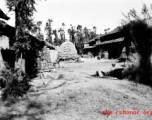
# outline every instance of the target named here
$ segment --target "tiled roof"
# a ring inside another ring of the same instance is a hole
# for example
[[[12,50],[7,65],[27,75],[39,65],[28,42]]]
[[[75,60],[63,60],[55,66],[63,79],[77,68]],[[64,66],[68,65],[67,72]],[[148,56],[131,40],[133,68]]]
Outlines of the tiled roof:
[[[95,46],[88,46],[83,49],[86,49],[95,48],[97,46],[93,45]]]
[[[101,45],[108,44],[112,43],[121,42],[125,39],[124,38],[120,38],[118,39],[107,41],[102,42],[98,44],[95,45]]]
[[[95,41],[97,40],[95,39],[100,39],[101,36],[98,36],[88,41],[88,43]]]
[[[117,27],[117,28],[115,28],[115,29],[105,34],[104,34],[100,37],[100,39],[103,39],[104,41],[106,40],[111,40],[120,37],[120,36],[116,36],[115,38],[114,35],[119,34],[122,29],[122,27]],[[104,40],[104,39],[106,39]]]

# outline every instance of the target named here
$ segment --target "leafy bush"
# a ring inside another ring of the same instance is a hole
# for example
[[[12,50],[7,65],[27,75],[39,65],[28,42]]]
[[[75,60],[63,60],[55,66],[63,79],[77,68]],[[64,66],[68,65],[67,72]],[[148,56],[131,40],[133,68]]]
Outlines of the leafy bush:
[[[9,97],[21,97],[25,94],[27,93],[31,86],[30,83],[31,80],[30,80],[29,76],[20,69],[12,69],[6,65],[6,68],[3,69],[0,74],[1,78],[0,76],[0,86],[2,90],[2,99],[5,100]]]
[[[139,81],[138,77],[137,79],[138,72],[137,74],[139,67],[138,69],[138,65],[132,64],[130,65],[123,70],[122,73],[123,78],[128,78],[130,80]]]
[[[138,63],[138,65],[134,67],[130,67],[125,73],[129,73],[133,75],[134,76],[133,78],[134,80],[138,80],[138,82],[146,84],[152,86],[152,66],[151,62],[152,46],[152,22],[151,12],[149,8],[144,4],[143,5],[142,11],[141,9],[142,16],[139,16],[136,11],[135,9],[130,10],[130,11],[127,16],[125,15],[124,15],[127,20],[124,20],[123,23],[124,24],[122,29],[121,32],[125,37],[124,42],[126,49],[126,55],[128,56],[130,52],[131,42],[133,43],[135,52],[137,52],[138,56],[138,59],[136,60]]]
[[[152,30],[151,26],[150,26],[143,20],[138,20],[131,23],[131,34],[134,39],[134,43],[138,54],[139,54],[139,62],[138,60],[139,65],[136,68],[136,74],[137,72],[136,76],[139,80],[139,82],[144,83],[150,85],[152,85],[151,73],[152,73],[151,57],[152,43]]]

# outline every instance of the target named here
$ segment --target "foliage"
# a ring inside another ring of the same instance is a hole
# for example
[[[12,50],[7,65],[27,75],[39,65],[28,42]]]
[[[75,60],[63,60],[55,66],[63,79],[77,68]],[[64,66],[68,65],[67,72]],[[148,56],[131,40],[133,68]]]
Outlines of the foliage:
[[[31,31],[34,24],[33,23],[33,18],[32,20],[33,12],[36,11],[35,6],[34,8],[35,0],[17,0],[19,1],[13,0],[6,0],[6,4],[10,11],[15,11],[15,18],[16,22],[15,20],[16,31],[15,34],[16,32],[15,39],[16,41],[14,45],[16,55],[16,59],[18,59],[20,55],[21,55],[23,51],[30,48],[30,46],[28,42],[27,42],[29,38],[29,36],[27,36],[26,32]]]
[[[30,79],[28,76],[28,75],[21,71],[21,69],[11,69],[6,63],[6,68],[2,70],[2,72],[0,74],[1,78],[0,76],[0,86],[3,92],[2,95],[3,100],[5,100],[9,97],[21,97],[25,94],[27,93],[31,86],[30,83],[31,80]]]
[[[37,21],[32,30],[33,34],[35,34],[37,39],[44,41],[42,40],[44,40],[44,36],[41,31],[42,21]]]
[[[68,29],[69,37],[70,35],[70,40],[75,46],[78,52],[78,54],[82,54],[83,52],[83,43],[85,39],[84,40],[84,35],[85,35],[82,29],[82,26],[80,25],[77,26],[77,31],[74,26],[71,25],[71,28]]]
[[[53,35],[54,33],[55,37],[53,44],[56,46],[60,46],[63,42],[62,40],[58,38],[57,30],[53,30]]]
[[[89,41],[90,37],[90,35],[89,31],[87,27],[86,27],[82,30],[84,31],[85,39],[86,42]]]
[[[60,34],[60,38],[63,44],[64,41],[65,43],[65,33],[64,29],[60,28],[58,31]]]
[[[62,34],[63,40],[65,43],[65,23],[62,23],[63,30],[62,28],[63,32],[63,36]]]
[[[20,56],[21,51],[19,51],[30,47],[26,47],[26,46],[31,46],[29,44],[27,45],[27,43],[25,42],[29,41],[29,35],[26,33],[34,32],[33,30],[35,26],[34,22],[33,21],[33,17],[34,11],[36,11],[34,4],[35,6],[35,0],[6,0],[6,4],[9,10],[10,11],[14,11],[15,13],[15,24],[16,32],[14,40],[15,39],[17,43],[18,44],[15,43],[14,47],[15,45],[15,48],[17,44],[17,46],[18,49],[16,49],[16,53],[17,55],[15,56]],[[19,47],[19,46],[22,47],[24,48],[20,48]]]
[[[70,40],[75,46],[78,52],[78,54],[83,54],[84,42],[86,42],[96,37],[97,36],[96,31],[97,28],[95,26],[93,27],[94,31],[89,31],[91,30],[86,27],[83,29],[82,25],[77,25],[76,30],[74,26],[73,27],[71,23],[71,28],[68,29],[69,37],[70,35]]]
[[[52,44],[52,28],[51,23],[54,21],[52,19],[48,19],[48,21],[46,23],[45,29],[47,37],[47,41]]]
[[[131,44],[131,42],[133,42],[135,46],[136,50],[139,55],[139,65],[136,66],[136,69],[133,70],[136,72],[136,76],[140,82],[147,84],[152,85],[151,73],[152,73],[151,59],[152,43],[152,29],[151,25],[146,21],[151,21],[150,15],[148,9],[144,3],[141,14],[142,12],[143,18],[138,16],[135,10],[133,9],[127,14],[129,15],[124,17],[128,18],[125,20],[129,21],[125,23],[128,23],[124,25],[123,28],[122,32],[125,36],[129,36],[130,39],[125,39],[126,50],[129,53],[130,48]],[[129,55],[128,53],[127,55]]]
[[[91,31],[90,34],[90,38],[88,39],[92,39],[96,37],[96,36],[95,32]]]
[[[28,34],[28,33],[32,33],[34,34],[36,32],[35,29],[38,25],[38,28],[41,24],[41,21],[36,24],[33,21],[33,15],[36,10],[34,4],[35,6],[35,0],[6,0],[6,4],[10,11],[14,11],[15,13],[15,39],[14,37],[15,42],[13,47],[15,50],[16,55],[16,59],[17,61],[20,56],[22,57],[22,55],[25,56],[25,51],[29,50],[33,50],[36,48],[32,46],[37,46],[37,42],[34,37]],[[38,34],[37,37],[41,39],[43,39],[43,35],[42,34]],[[22,62],[21,63],[22,65]]]
[[[96,33],[96,31],[97,29],[95,25],[93,28],[95,35]]]
[[[19,41],[21,42],[17,41],[17,43],[16,41],[13,47],[15,49],[16,55],[16,59],[18,60],[19,59],[21,54],[25,54],[25,51],[30,49],[32,47],[28,44],[30,43],[26,41]]]
[[[17,31],[16,36],[16,40],[22,39],[22,37],[26,37],[24,38],[28,37],[24,35],[25,31],[27,32],[33,29],[31,28],[34,26],[33,22],[33,18],[32,18],[34,10],[35,12],[36,10],[34,6],[35,2],[35,0],[16,0],[18,1],[14,0],[6,0],[6,4],[10,11],[15,11],[15,14],[16,18],[15,17],[16,23],[16,29]]]
[[[76,48],[78,52],[78,54],[83,54],[84,42],[84,33],[82,29],[82,27],[83,26],[79,25],[77,27],[77,35]]]
[[[75,37],[76,31],[74,27],[74,26],[71,25],[71,28],[68,29],[68,33],[70,37],[71,38],[69,38],[71,42],[75,45]]]

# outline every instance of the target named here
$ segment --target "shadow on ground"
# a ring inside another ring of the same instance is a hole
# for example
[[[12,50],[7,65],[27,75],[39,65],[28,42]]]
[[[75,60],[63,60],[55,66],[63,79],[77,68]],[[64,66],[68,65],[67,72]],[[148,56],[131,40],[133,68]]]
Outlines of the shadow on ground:
[[[3,107],[3,111],[0,111],[0,112],[4,112],[3,113],[2,115],[1,113],[0,120],[15,120],[13,119],[18,120],[22,119],[31,120],[43,120],[43,119],[42,115],[48,111],[45,111],[44,109],[44,105],[42,103],[34,101],[28,100],[24,100],[24,103],[23,101],[19,103],[18,102],[14,104],[9,103],[10,105],[11,106],[7,105],[7,106],[6,108],[6,104],[8,104],[8,103],[5,104],[5,108],[3,105],[2,109]]]

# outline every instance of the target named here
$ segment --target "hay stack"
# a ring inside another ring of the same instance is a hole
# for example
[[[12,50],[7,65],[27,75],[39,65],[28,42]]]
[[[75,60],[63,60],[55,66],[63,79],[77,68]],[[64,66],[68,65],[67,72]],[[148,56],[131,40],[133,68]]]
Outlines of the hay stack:
[[[58,51],[59,55],[62,59],[74,59],[78,56],[77,51],[73,43],[69,41],[67,41],[63,43],[62,44],[60,47]]]

